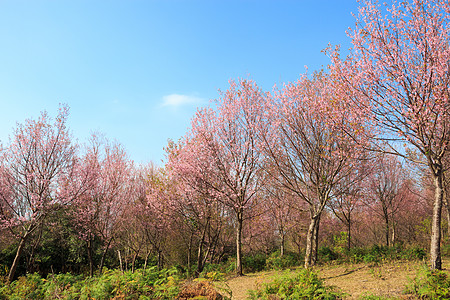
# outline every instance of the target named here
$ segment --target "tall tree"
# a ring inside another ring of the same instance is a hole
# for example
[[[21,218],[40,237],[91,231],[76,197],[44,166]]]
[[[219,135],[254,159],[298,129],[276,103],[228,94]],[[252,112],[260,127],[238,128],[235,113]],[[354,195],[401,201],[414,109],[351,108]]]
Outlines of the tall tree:
[[[72,144],[70,135],[66,125],[68,114],[68,106],[61,106],[58,115],[53,122],[46,112],[42,112],[40,117],[36,120],[30,119],[26,120],[24,124],[18,124],[10,141],[10,146],[1,153],[0,179],[0,210],[0,226],[9,229],[19,241],[16,255],[8,275],[8,280],[12,281],[23,250],[31,234],[45,222],[47,217],[61,207],[73,200],[79,190],[68,184],[76,172],[77,163],[76,154],[76,147]]]
[[[244,220],[250,217],[251,207],[255,204],[261,184],[259,173],[261,156],[256,147],[256,126],[262,122],[262,106],[265,95],[252,80],[241,80],[236,81],[230,81],[230,88],[221,95],[223,96],[215,101],[216,110],[206,109],[198,111],[192,122],[192,128],[190,133],[192,144],[197,149],[189,154],[200,157],[209,167],[213,173],[207,172],[208,176],[202,179],[209,187],[215,191],[216,199],[228,207],[235,217],[236,223],[236,250],[237,254],[236,269],[238,275],[242,275],[242,228]]]
[[[345,61],[341,61],[336,54],[332,56],[337,70],[341,73],[341,77],[346,85],[346,89],[353,98],[355,107],[363,114],[372,114],[373,122],[380,127],[375,137],[385,141],[384,147],[389,147],[391,152],[427,165],[432,174],[435,190],[430,253],[431,269],[442,269],[440,245],[441,239],[441,214],[443,202],[443,157],[450,141],[450,107],[449,103],[450,71],[450,30],[449,17],[450,5],[448,1],[432,0],[415,0],[410,2],[406,1],[393,1],[393,5],[384,9],[371,1],[365,1],[364,6],[360,8],[355,28],[349,32],[354,47]],[[410,146],[422,156],[417,159],[412,158],[406,148]]]
[[[93,179],[86,188],[86,192],[78,197],[73,209],[75,218],[79,227],[80,237],[86,240],[89,260],[90,260],[90,272],[92,276],[94,267],[93,254],[94,250],[93,243],[96,238],[100,240],[103,248],[103,252],[99,267],[99,271],[101,272],[106,254],[117,232],[122,214],[128,200],[128,196],[130,192],[130,179],[132,163],[129,160],[125,151],[121,145],[117,143],[111,143],[93,134],[91,142],[86,152],[83,169]]]
[[[271,167],[265,169],[271,179],[275,181],[307,203],[310,215],[310,222],[307,235],[305,262],[305,267],[309,267],[315,264],[317,253],[317,248],[320,217],[327,203],[337,192],[338,183],[345,179],[354,171],[351,162],[358,157],[359,148],[355,146],[355,142],[344,133],[349,130],[361,130],[362,124],[353,121],[349,112],[344,109],[342,101],[336,93],[332,77],[323,73],[317,73],[310,79],[305,76],[297,82],[287,85],[284,89],[276,93],[266,109],[271,126],[269,130],[261,129],[260,134],[262,142],[261,148],[265,151],[266,156],[271,160]]]

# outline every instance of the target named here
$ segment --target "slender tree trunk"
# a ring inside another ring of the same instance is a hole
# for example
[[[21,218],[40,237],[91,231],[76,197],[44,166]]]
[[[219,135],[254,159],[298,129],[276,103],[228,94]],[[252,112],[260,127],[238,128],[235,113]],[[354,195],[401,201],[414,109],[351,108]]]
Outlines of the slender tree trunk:
[[[314,266],[318,259],[318,254],[319,236],[320,218],[321,214],[319,214],[315,223],[314,231],[313,236],[313,247],[312,264]]]
[[[99,268],[99,274],[103,273],[102,272],[103,267],[107,252],[111,243],[113,239],[114,238],[110,238],[110,240],[109,240],[107,245],[102,255],[102,256]]]
[[[42,227],[40,227],[39,233],[35,243],[32,245],[31,249],[31,253],[29,258],[27,262],[27,272],[30,273],[34,273],[35,271],[34,265],[35,257],[35,251],[40,242],[40,241],[42,237]]]
[[[444,195],[444,199],[443,197],[444,202],[447,219],[447,240],[450,240],[450,206],[447,192],[445,190]]]
[[[315,237],[316,224],[318,221],[318,217],[316,216],[312,216],[310,220],[310,224],[308,230],[306,238],[306,243],[305,264],[305,268],[309,268],[313,266],[314,264],[314,260],[313,255],[314,257]]]
[[[145,273],[145,271],[147,267],[148,261],[149,256],[151,252],[152,251],[148,250],[147,251],[144,264],[143,273],[144,275]]]
[[[158,250],[158,270],[162,270],[164,263],[164,259],[163,255],[162,250]]]
[[[236,272],[238,276],[242,276],[243,274],[242,259],[242,234],[243,216],[243,212],[241,208],[237,214],[237,218],[236,239],[236,250],[237,254],[236,261]]]
[[[135,267],[135,263],[139,253],[139,251],[135,251],[135,252],[132,259],[132,273],[134,273]]]
[[[13,262],[8,275],[8,282],[12,282],[14,278],[15,273],[18,265],[24,248],[26,244],[26,242],[28,238],[28,233],[26,233],[21,239]]]
[[[430,249],[431,263],[431,269],[436,269],[441,270],[442,266],[440,246],[441,238],[441,219],[443,200],[443,180],[442,169],[441,169],[434,173],[435,197],[432,220],[432,232]]]
[[[209,225],[209,218],[208,218],[203,231],[202,234],[201,239],[199,243],[197,258],[197,270],[196,272],[198,276],[203,270],[204,265],[203,262],[203,245],[205,242],[205,240],[207,229]]]
[[[385,236],[386,246],[389,247],[390,245],[390,233],[389,235],[390,229],[389,222],[387,217],[385,217]]]
[[[394,246],[395,244],[396,238],[395,231],[396,225],[395,227],[395,222],[393,222],[392,225],[391,243],[391,246]]]
[[[282,231],[281,230],[280,236],[281,240],[280,251],[280,257],[283,257],[284,256],[285,248],[285,233]]]
[[[190,236],[190,237],[188,245],[187,260],[187,270],[188,278],[191,274],[190,275],[191,268],[191,262],[192,248],[194,232],[192,230]]]
[[[92,238],[90,238],[87,243],[87,251],[89,263],[89,272],[91,278],[94,274],[94,262],[93,255],[92,242]]]
[[[347,227],[347,248],[350,252],[351,246],[351,221],[349,217]]]
[[[117,250],[118,254],[119,261],[120,265],[120,269],[122,273],[124,270],[123,271],[123,266],[121,254],[120,250]]]

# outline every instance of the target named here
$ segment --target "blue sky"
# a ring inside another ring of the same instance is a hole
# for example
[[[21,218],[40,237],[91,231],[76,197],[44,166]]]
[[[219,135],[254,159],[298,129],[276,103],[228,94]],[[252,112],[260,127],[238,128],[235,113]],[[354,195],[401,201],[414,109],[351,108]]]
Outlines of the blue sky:
[[[108,138],[122,143],[132,159],[139,163],[152,161],[160,165],[168,138],[176,140],[186,132],[196,108],[219,96],[218,89],[226,90],[230,78],[251,77],[264,89],[269,90],[275,84],[296,80],[307,65],[310,72],[328,63],[328,58],[320,51],[330,44],[340,44],[344,50],[351,46],[345,31],[355,23],[352,13],[357,13],[357,0],[271,0],[205,0],[201,1],[175,0],[144,1],[134,0],[113,1],[55,0],[44,1],[40,0],[0,0],[0,140],[5,146],[17,122],[21,123],[28,118],[37,118],[44,109],[52,116],[56,115],[59,103],[67,103],[70,108],[69,126],[73,136],[83,144],[93,132],[101,132]]]

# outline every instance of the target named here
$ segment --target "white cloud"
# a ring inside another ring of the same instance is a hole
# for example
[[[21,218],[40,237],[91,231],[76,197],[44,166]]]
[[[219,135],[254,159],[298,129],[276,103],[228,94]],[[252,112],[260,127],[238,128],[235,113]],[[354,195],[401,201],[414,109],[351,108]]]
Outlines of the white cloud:
[[[176,94],[171,94],[163,97],[163,101],[161,105],[163,107],[167,106],[172,107],[178,107],[186,105],[200,105],[205,102],[205,100],[199,97],[186,95]]]

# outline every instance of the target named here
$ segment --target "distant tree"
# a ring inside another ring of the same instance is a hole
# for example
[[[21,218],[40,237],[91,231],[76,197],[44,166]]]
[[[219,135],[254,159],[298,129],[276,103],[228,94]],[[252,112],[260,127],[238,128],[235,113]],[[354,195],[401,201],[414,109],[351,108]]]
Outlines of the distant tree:
[[[386,155],[378,159],[376,166],[370,175],[367,181],[367,185],[366,200],[368,201],[368,205],[375,213],[383,219],[385,228],[385,240],[386,246],[390,246],[394,244],[395,238],[395,228],[397,215],[404,205],[404,202],[408,200],[405,196],[408,194],[408,182],[407,173],[402,166],[396,157],[392,157],[391,155]]]

